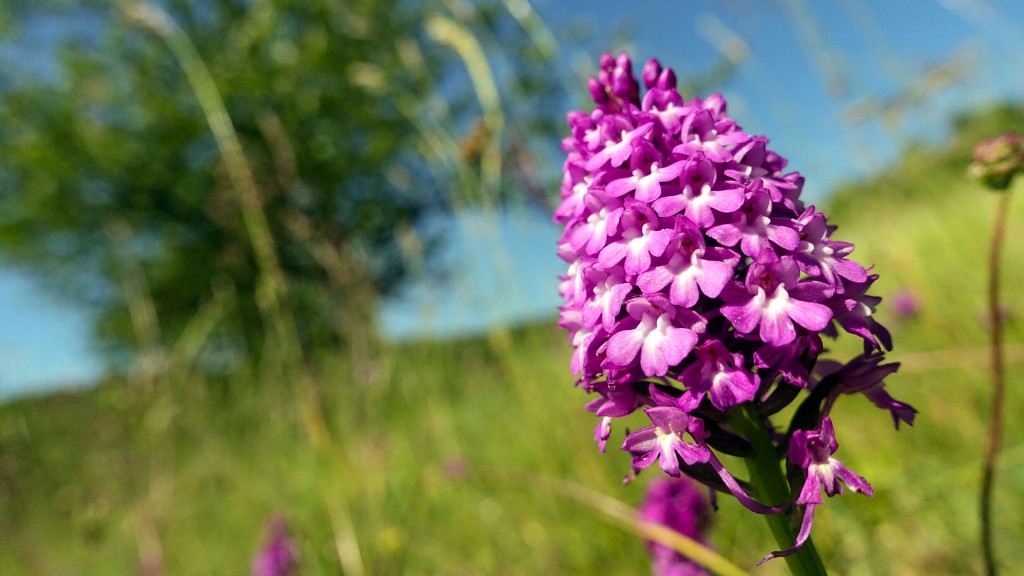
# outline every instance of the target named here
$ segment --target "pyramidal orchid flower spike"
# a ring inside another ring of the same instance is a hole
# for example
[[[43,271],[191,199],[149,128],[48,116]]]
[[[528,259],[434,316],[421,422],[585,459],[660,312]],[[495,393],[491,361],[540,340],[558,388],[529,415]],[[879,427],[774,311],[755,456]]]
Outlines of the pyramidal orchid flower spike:
[[[800,200],[804,177],[786,170],[787,160],[768,148],[768,138],[747,134],[726,112],[726,101],[719,95],[687,101],[680,96],[673,71],[651,59],[637,81],[629,57],[603,54],[598,75],[587,82],[595,109],[568,113],[570,135],[561,142],[565,157],[561,200],[553,219],[565,227],[557,253],[569,266],[560,286],[560,321],[574,349],[570,368],[584,391],[596,397],[586,405],[599,419],[594,435],[602,451],[611,437],[614,421],[635,414],[649,423],[627,434],[621,448],[633,456],[631,477],[654,464],[671,477],[687,476],[735,497],[751,511],[779,519],[789,541],[775,533],[783,550],[767,557],[791,556],[808,547],[815,506],[846,488],[870,496],[871,485],[833,457],[838,448],[831,414],[840,396],[861,395],[890,414],[896,424],[911,424],[917,411],[887,394],[883,382],[899,365],[882,363],[892,337],[872,315],[882,299],[868,294],[878,276],[852,259],[853,244],[836,239],[825,215]],[[818,359],[825,349],[821,337],[836,338],[843,332],[862,340],[865,353],[844,363]],[[748,461],[749,479],[741,481],[721,462],[720,453],[743,457]],[[770,418],[794,402],[799,403],[787,427]],[[789,564],[797,573],[815,573],[815,560]],[[789,516],[798,516],[799,533],[789,530]]]

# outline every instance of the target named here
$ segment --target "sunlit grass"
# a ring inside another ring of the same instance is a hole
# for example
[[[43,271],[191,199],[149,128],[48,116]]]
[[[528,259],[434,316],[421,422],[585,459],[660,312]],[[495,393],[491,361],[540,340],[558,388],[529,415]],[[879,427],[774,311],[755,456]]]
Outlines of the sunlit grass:
[[[301,574],[340,573],[321,487],[328,486],[348,505],[367,574],[647,574],[649,566],[642,542],[591,508],[548,489],[539,477],[579,484],[631,504],[638,503],[651,470],[632,486],[621,485],[629,457],[615,449],[623,428],[615,429],[607,455],[598,452],[590,434],[597,420],[582,408],[586,396],[571,384],[568,343],[552,322],[466,341],[385,346],[378,357],[352,359],[337,351],[317,350],[315,368],[339,465],[326,480],[298,416],[295,387],[251,366],[218,381],[186,373],[167,374],[150,393],[131,382],[111,381],[91,390],[0,406],[0,574],[131,574],[145,558],[160,557],[167,574],[244,574],[261,540],[264,520],[277,512],[288,516],[300,547]],[[835,237],[857,243],[855,255],[882,275],[873,292],[885,296],[908,289],[921,300],[918,315],[900,319],[884,301],[877,315],[892,330],[897,347],[890,357],[906,366],[888,381],[889,392],[921,410],[914,426],[895,431],[888,415],[857,396],[841,399],[835,413],[840,459],[875,485],[874,499],[847,493],[819,509],[813,538],[827,565],[836,574],[962,574],[980,570],[977,497],[990,393],[982,296],[987,234],[995,199],[961,179],[940,172],[919,175],[917,186],[936,189],[934,196],[872,193],[859,203],[843,197],[831,222],[841,226]],[[996,548],[1004,567],[1024,564],[1024,551],[1017,546],[1024,523],[1024,423],[1009,417],[996,497]],[[757,574],[784,574],[786,565],[776,561],[754,570],[755,561],[775,547],[763,522],[723,496],[710,539],[722,554]],[[1011,314],[1006,340],[1011,350],[1007,415],[1021,412],[1023,326],[1024,226],[1010,225],[1003,292]],[[854,338],[836,344],[833,355],[843,359],[858,352]],[[1024,222],[1024,198],[1014,199],[1011,222]]]

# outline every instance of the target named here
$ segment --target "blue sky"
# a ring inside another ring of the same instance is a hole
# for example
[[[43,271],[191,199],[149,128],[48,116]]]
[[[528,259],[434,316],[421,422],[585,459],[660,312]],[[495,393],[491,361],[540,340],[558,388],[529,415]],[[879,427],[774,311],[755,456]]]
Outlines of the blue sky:
[[[700,76],[727,52],[736,59],[736,72],[717,89],[729,100],[730,113],[749,132],[767,134],[774,149],[790,159],[790,166],[808,177],[806,192],[812,200],[822,199],[834,184],[869,173],[893,161],[909,141],[940,138],[947,130],[949,116],[956,111],[1004,100],[1024,98],[1024,3],[1017,0],[692,0],[533,0],[533,6],[558,38],[569,38],[569,30],[582,22],[592,30],[591,41],[582,47],[561,46],[566,68],[581,74],[592,72],[600,50],[628,50],[639,68],[648,57],[657,57],[684,78]],[[387,302],[380,312],[385,332],[395,338],[466,334],[503,322],[552,317],[557,300],[554,277],[565,268],[552,252],[560,232],[545,214],[523,211],[497,214],[465,213],[454,222],[452,240],[441,260],[453,263],[451,283],[424,281],[412,286],[400,299]],[[100,362],[89,350],[87,313],[58,300],[44,287],[11,270],[0,270],[0,360],[0,398],[87,381],[100,371]],[[583,94],[582,77],[566,76],[566,85]]]
[[[950,115],[960,110],[1024,96],[1024,2],[964,0],[839,0],[821,3],[810,0],[732,0],[669,2],[662,0],[537,0],[532,4],[558,39],[569,35],[566,31],[581,24],[590,29],[592,41],[578,48],[562,47],[569,68],[592,74],[600,51],[628,51],[637,71],[650,56],[675,69],[680,79],[701,77],[728,51],[739,60],[733,77],[715,89],[727,96],[730,114],[749,132],[768,135],[774,148],[808,179],[804,194],[813,202],[823,200],[835,184],[869,174],[892,162],[910,141],[937,140],[947,133]],[[552,279],[566,268],[552,253],[560,232],[545,215],[527,212],[494,216],[466,212],[458,221],[443,260],[461,262],[449,284],[425,279],[381,310],[384,332],[398,339],[428,335],[457,336],[496,324],[550,316],[559,302]],[[902,101],[909,103],[883,121],[883,111]],[[584,95],[583,76],[567,79]],[[850,119],[859,115],[865,120],[854,123]]]

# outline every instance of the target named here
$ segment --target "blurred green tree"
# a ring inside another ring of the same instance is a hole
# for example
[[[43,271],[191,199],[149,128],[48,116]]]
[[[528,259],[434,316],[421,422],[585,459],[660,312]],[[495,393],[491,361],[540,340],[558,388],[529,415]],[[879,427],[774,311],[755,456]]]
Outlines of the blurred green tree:
[[[543,203],[526,141],[560,123],[559,87],[551,81],[554,45],[532,13],[503,4],[388,0],[304,1],[169,0],[161,5],[192,42],[209,71],[241,142],[287,285],[287,299],[306,350],[372,337],[375,300],[399,287],[413,263],[429,256],[431,242],[415,235],[415,221],[424,214],[460,203],[494,203],[525,191]],[[221,154],[193,90],[165,42],[130,22],[131,3],[50,2],[3,2],[0,11],[8,64],[0,69],[0,249],[5,258],[55,281],[64,293],[97,309],[96,334],[117,364],[130,361],[138,351],[160,354],[185,334],[208,302],[221,303],[204,354],[208,370],[263,351],[265,331],[259,309],[259,266]],[[58,65],[50,73],[37,57],[22,63],[10,55],[51,52]],[[513,161],[493,166],[494,152]],[[493,52],[507,58],[495,69]]]

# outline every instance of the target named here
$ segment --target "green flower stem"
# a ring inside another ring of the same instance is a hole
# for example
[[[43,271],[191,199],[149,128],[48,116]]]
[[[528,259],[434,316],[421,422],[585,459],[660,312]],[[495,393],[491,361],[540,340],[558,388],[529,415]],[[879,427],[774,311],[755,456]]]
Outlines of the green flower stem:
[[[756,414],[751,406],[746,405],[729,421],[739,432],[751,442],[754,452],[753,456],[745,459],[755,497],[764,504],[774,506],[790,501],[790,488],[780,465],[780,460],[762,419]],[[805,543],[796,553],[785,558],[791,573],[797,576],[815,576],[828,574],[810,538]],[[789,549],[795,541],[797,533],[792,524],[790,515],[785,513],[771,515],[763,515],[780,550]]]

